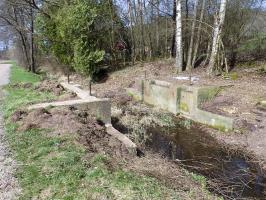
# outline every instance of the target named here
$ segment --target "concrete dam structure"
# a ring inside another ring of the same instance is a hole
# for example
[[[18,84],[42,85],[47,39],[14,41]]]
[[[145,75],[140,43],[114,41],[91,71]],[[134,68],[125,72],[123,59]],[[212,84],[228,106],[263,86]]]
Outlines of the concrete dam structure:
[[[135,99],[140,100],[150,105],[152,105],[168,111],[176,115],[179,114],[187,118],[199,123],[205,124],[225,132],[229,131],[233,129],[233,119],[225,116],[219,115],[202,110],[199,107],[200,104],[211,99],[220,91],[221,87],[205,86],[193,86],[179,85],[174,83],[170,83],[165,81],[155,80],[140,80],[136,88],[128,88],[127,90],[128,94],[134,97]]]

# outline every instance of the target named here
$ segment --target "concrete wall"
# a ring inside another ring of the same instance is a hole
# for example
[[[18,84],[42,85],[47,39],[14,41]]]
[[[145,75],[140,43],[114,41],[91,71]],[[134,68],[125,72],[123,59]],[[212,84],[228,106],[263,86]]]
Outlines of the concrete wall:
[[[92,99],[80,99],[76,100],[72,100],[56,102],[44,103],[32,105],[27,108],[31,110],[34,109],[43,108],[56,107],[61,106],[70,107],[70,106],[78,109],[79,110],[85,111],[92,114],[93,115],[97,118],[104,122],[106,124],[110,124],[111,122],[111,104],[109,100],[110,99],[96,99],[98,100]]]
[[[76,108],[76,109],[85,111],[90,113],[95,116],[99,119],[105,124],[107,133],[112,136],[114,137],[123,143],[130,153],[136,155],[137,151],[137,146],[128,138],[123,134],[118,131],[114,128],[113,127],[111,123],[111,103],[109,99],[100,99],[90,95],[88,91],[85,91],[81,89],[76,85],[72,85],[67,83],[61,83],[63,87],[71,91],[76,93],[78,97],[82,99],[74,100],[62,101],[36,104],[28,107],[28,109],[32,109],[45,108],[61,106],[70,106]]]
[[[143,98],[144,102],[149,103],[147,104],[155,105],[159,107],[175,114],[179,113],[179,98],[175,98],[180,95],[181,88],[177,88],[170,84],[166,82],[160,81],[144,81],[143,90]]]
[[[137,90],[129,89],[128,91],[132,96],[142,100],[146,103],[152,105],[156,106],[163,109],[175,114],[180,114],[187,118],[191,119],[197,122],[202,123],[223,131],[227,131],[233,129],[233,119],[201,110],[198,108],[201,103],[211,100],[221,89],[218,87],[206,87],[188,86],[173,84],[164,81],[152,80],[142,80]]]

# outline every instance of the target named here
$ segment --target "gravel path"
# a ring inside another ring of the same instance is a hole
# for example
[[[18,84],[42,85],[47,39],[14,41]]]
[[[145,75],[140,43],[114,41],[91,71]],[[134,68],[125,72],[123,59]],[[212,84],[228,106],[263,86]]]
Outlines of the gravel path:
[[[1,112],[0,115],[0,200],[12,200],[17,199],[18,196],[20,192],[20,189],[17,181],[13,174],[15,170],[16,166],[16,163],[12,158],[11,152],[9,151],[7,142],[5,138],[4,130],[3,125],[3,120]],[[1,87],[9,82],[9,78],[10,64],[2,64],[2,62],[0,62],[0,103],[3,96],[3,91]]]

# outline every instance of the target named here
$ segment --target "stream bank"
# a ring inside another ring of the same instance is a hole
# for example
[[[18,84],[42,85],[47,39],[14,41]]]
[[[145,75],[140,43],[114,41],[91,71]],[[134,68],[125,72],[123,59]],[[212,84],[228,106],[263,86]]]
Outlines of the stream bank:
[[[266,199],[266,193],[265,189],[266,179],[266,173],[262,168],[258,159],[254,156],[237,147],[223,143],[216,139],[207,132],[201,129],[199,125],[185,119],[177,117],[155,108],[152,109],[145,105],[137,103],[128,103],[127,106],[123,106],[113,109],[113,124],[115,128],[129,137],[139,145],[142,153],[140,155],[145,157],[146,152],[152,152],[160,155],[163,159],[174,163],[178,166],[183,167],[193,173],[200,174],[207,178],[207,187],[209,191],[224,197],[224,199]]]

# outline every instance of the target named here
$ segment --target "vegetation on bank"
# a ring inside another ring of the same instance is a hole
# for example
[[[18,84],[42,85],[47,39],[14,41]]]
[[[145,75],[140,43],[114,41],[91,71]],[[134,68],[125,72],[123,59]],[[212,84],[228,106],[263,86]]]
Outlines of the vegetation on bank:
[[[157,179],[142,175],[138,175],[121,169],[110,169],[108,166],[108,156],[96,154],[91,160],[85,159],[86,152],[85,147],[76,142],[74,136],[48,136],[49,130],[46,130],[33,128],[20,133],[17,129],[19,125],[12,122],[10,118],[12,114],[15,110],[23,108],[26,104],[35,103],[55,98],[50,93],[38,92],[30,88],[11,88],[10,85],[22,82],[27,82],[35,84],[40,81],[40,77],[22,70],[14,64],[11,71],[11,84],[5,88],[8,93],[3,103],[3,109],[5,120],[6,133],[10,146],[13,151],[19,167],[16,175],[22,188],[22,194],[20,199],[29,199],[33,198],[38,199],[97,199],[179,199],[178,192],[168,188],[160,183]],[[188,195],[195,195],[193,188]],[[202,180],[199,180],[205,189],[206,184],[202,184]]]

